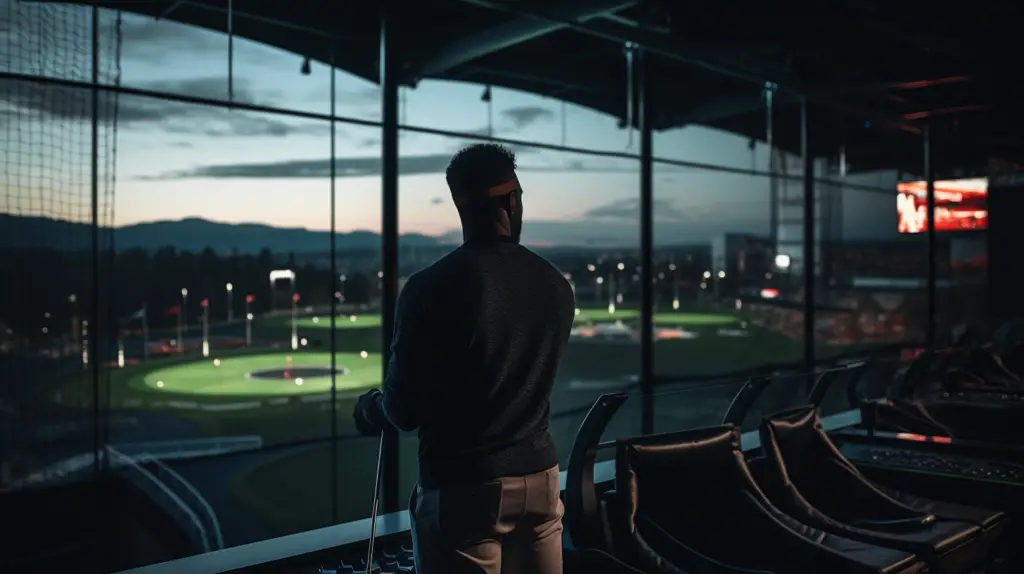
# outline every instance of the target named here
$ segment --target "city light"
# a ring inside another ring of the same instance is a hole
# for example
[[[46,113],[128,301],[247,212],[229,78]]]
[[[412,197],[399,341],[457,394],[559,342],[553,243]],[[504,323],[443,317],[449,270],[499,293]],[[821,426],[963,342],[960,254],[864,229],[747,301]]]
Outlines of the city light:
[[[183,297],[187,297],[188,293],[188,291],[186,288],[182,288],[181,291],[181,296]]]
[[[230,282],[226,284],[226,291],[230,292],[233,290],[233,286]]]
[[[718,276],[720,279],[724,279],[726,276],[726,275],[725,271],[720,271],[718,272]]]
[[[781,269],[788,269],[791,263],[791,259],[789,255],[785,254],[776,254],[774,262],[775,262],[775,266]]]

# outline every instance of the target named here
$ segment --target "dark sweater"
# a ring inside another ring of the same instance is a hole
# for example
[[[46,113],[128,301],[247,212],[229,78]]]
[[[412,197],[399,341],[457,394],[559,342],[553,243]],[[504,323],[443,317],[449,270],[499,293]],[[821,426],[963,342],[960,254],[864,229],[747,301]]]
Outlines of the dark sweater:
[[[390,422],[402,430],[419,429],[420,484],[430,489],[452,484],[484,481],[504,476],[521,476],[548,469],[558,463],[557,451],[549,432],[550,395],[574,318],[575,298],[567,280],[549,262],[519,244],[505,240],[467,243],[431,266],[409,278],[399,297],[391,357],[384,381],[382,407]]]

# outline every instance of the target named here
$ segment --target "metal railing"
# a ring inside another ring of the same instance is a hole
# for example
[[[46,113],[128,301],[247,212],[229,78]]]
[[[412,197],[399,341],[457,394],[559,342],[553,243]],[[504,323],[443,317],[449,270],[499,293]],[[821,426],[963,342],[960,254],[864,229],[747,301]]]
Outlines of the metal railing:
[[[138,442],[117,444],[117,450],[124,454],[137,457],[147,456],[163,460],[189,458],[200,456],[208,456],[260,449],[263,445],[262,437],[258,435],[244,435],[242,436],[201,438],[179,440]]]
[[[202,521],[190,507],[180,497],[155,475],[131,457],[121,452],[112,446],[107,445],[105,450],[112,464],[122,469],[123,475],[130,480],[156,503],[161,505],[168,513],[175,517],[180,525],[184,527],[189,538],[205,553],[211,550],[210,537]]]
[[[192,503],[193,508],[199,508],[198,519],[204,519],[212,537],[209,544],[211,550],[217,550],[224,547],[224,541],[219,520],[213,508],[191,483],[174,470],[160,460],[147,453],[136,460],[140,463],[152,465],[156,472],[156,477],[173,490],[173,485],[177,485],[183,501]]]

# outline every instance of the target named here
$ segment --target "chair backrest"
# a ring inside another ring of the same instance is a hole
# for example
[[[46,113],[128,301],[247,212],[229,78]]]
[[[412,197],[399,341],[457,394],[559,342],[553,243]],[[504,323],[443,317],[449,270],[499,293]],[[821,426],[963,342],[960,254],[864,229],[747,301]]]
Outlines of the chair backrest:
[[[616,489],[620,497],[634,507],[622,510],[629,515],[643,507],[658,513],[684,509],[688,512],[700,512],[702,508],[710,507],[715,501],[735,484],[735,463],[737,455],[741,456],[739,431],[733,424],[716,427],[621,439],[617,443],[616,470]]]

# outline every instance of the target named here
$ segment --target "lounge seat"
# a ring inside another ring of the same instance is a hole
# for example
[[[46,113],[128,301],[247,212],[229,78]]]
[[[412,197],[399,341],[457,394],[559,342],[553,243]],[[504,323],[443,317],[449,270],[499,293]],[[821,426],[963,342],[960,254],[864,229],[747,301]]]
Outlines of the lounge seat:
[[[740,434],[733,425],[619,440],[617,446],[615,500],[617,508],[611,519],[616,552],[643,571],[657,574],[700,573],[746,573],[805,574],[824,572],[904,574],[922,572],[926,565],[911,552],[875,546],[834,535],[804,525],[781,512],[768,501],[749,472],[740,447]]]
[[[822,428],[818,411],[810,406],[790,410],[765,420],[761,427],[761,442],[766,456],[755,471],[770,499],[784,512],[800,521],[831,533],[861,541],[916,553],[938,572],[969,572],[986,561],[993,538],[985,534],[998,534],[993,528],[1002,521],[1002,513],[928,501],[901,494],[897,496],[867,480],[855,466],[842,455]]]

